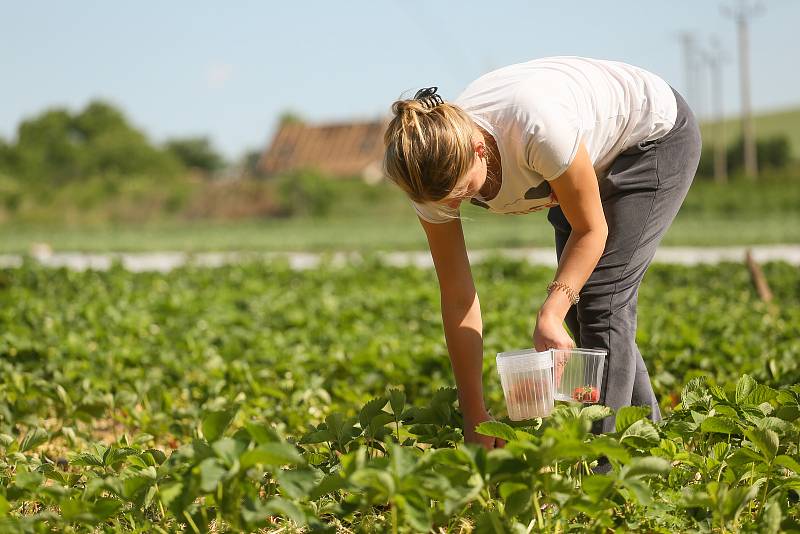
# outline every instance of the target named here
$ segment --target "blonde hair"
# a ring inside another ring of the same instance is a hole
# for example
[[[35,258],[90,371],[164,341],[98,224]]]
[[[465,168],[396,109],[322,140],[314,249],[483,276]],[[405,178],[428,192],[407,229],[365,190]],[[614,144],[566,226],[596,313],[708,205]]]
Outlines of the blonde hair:
[[[476,130],[475,124],[466,112],[457,106],[446,102],[433,106],[428,106],[419,99],[396,100],[391,106],[394,116],[388,126],[384,135],[385,152],[383,162],[383,173],[396,184],[414,201],[422,203],[433,202],[466,192],[466,187],[459,183],[474,163],[475,153],[473,147],[473,140]]]

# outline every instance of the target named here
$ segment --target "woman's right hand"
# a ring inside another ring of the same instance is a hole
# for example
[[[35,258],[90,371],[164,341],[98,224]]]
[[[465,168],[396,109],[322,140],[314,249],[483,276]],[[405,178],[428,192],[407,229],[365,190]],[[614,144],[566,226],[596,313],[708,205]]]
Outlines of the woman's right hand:
[[[501,439],[483,435],[475,432],[475,427],[485,421],[495,420],[488,411],[484,410],[476,414],[464,414],[464,438],[466,443],[475,443],[479,444],[488,450],[495,448],[500,448],[505,445],[505,441]]]

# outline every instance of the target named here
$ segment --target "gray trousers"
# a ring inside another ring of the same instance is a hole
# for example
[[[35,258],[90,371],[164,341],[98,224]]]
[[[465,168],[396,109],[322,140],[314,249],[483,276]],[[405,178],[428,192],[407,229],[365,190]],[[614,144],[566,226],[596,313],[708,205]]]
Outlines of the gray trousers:
[[[661,419],[658,401],[653,391],[646,365],[636,343],[638,288],[662,238],[676,215],[693,180],[700,159],[701,137],[695,117],[683,98],[673,88],[678,104],[677,122],[672,130],[657,140],[642,142],[619,154],[612,164],[608,176],[599,180],[600,196],[609,231],[603,254],[582,290],[578,304],[570,308],[565,320],[578,347],[604,349],[608,351],[601,390],[600,402],[616,410],[623,406],[636,405],[651,407],[651,420],[657,421]],[[549,209],[548,219],[555,229],[556,254],[559,260],[572,229],[559,206]],[[616,419],[612,416],[595,422],[591,431],[596,434],[614,432]]]

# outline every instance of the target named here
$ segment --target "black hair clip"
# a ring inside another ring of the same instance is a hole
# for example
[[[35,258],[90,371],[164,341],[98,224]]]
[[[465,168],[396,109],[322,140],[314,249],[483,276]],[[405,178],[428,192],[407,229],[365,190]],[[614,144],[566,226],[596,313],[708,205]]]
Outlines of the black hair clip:
[[[440,95],[436,94],[438,87],[434,86],[434,87],[423,88],[417,91],[414,97],[414,99],[419,101],[428,109],[435,107],[436,105],[443,104],[443,100]]]

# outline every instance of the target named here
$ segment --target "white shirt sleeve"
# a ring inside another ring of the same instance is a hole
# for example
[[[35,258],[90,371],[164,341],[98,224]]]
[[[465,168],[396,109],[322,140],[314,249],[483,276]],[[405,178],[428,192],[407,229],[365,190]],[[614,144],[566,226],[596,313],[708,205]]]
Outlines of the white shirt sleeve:
[[[536,103],[526,102],[523,98],[521,114],[525,148],[528,163],[534,171],[542,175],[545,180],[550,181],[559,177],[569,166],[573,161],[580,145],[582,134],[579,121],[571,116],[560,106],[540,102]]]
[[[442,205],[437,205],[426,203],[420,203],[413,201],[411,202],[420,218],[428,222],[435,224],[440,224],[448,222],[459,216],[459,210]]]

